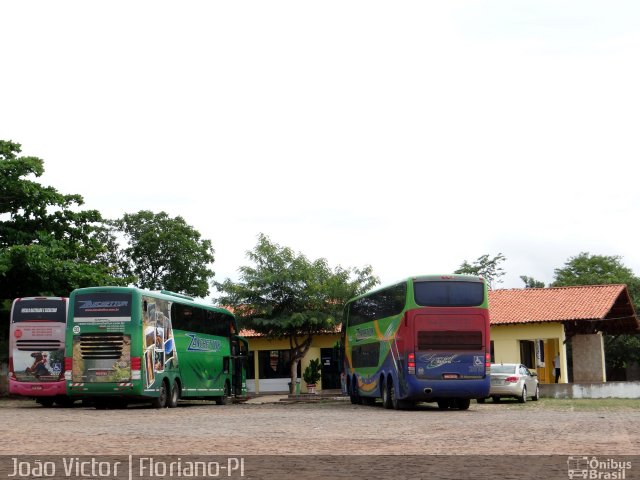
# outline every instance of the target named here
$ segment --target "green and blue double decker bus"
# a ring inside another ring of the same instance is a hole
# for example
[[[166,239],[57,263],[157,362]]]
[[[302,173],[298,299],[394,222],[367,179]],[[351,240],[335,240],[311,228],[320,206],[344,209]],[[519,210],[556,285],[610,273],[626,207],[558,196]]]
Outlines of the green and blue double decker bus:
[[[490,386],[490,347],[487,284],[481,277],[462,275],[431,276],[412,277],[392,285],[366,293],[347,302],[342,330],[343,360],[343,388],[354,404],[373,403],[380,397],[385,408],[410,408],[418,402],[437,402],[440,409],[455,408],[463,410],[469,408],[470,400],[488,397]]]
[[[157,408],[177,406],[179,399],[210,399],[224,405],[234,396],[246,395],[246,360],[248,348],[246,340],[238,335],[237,323],[233,315],[226,310],[198,303],[189,297],[165,291],[153,292],[131,287],[92,287],[74,290],[70,295],[65,348],[65,378],[68,395],[72,398],[90,399],[98,409],[112,404],[121,405],[133,402],[147,401]]]

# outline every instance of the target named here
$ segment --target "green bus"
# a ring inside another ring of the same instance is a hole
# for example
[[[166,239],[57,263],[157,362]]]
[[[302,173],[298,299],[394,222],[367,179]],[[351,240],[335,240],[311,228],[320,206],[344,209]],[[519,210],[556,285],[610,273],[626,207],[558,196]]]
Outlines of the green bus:
[[[65,377],[67,393],[71,398],[79,398],[92,401],[97,408],[143,401],[151,402],[155,408],[176,407],[179,399],[212,399],[218,404],[227,404],[232,397],[246,395],[246,361],[248,350],[247,340],[237,334],[238,328],[234,316],[226,310],[197,303],[190,297],[166,291],[154,292],[131,287],[92,287],[73,290],[70,296],[65,349]]]

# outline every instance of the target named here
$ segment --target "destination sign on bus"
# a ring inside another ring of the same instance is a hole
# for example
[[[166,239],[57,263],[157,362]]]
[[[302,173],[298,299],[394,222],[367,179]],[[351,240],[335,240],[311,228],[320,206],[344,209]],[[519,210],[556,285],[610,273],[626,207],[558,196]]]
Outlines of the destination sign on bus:
[[[75,322],[80,322],[121,321],[130,321],[131,315],[131,295],[119,293],[90,293],[92,294],[77,295],[74,307],[74,316]]]

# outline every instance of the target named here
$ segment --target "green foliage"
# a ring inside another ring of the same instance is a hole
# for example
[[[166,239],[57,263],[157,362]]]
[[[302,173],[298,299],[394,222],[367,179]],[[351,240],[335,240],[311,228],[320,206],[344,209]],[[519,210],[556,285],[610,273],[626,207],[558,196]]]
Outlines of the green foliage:
[[[311,261],[301,254],[296,254],[292,249],[273,243],[265,234],[260,234],[255,249],[246,253],[251,264],[240,268],[240,281],[234,282],[229,279],[214,285],[222,294],[218,300],[219,305],[231,307],[243,326],[254,329],[270,338],[289,338],[292,353],[291,374],[292,384],[295,384],[295,371],[298,361],[305,355],[315,334],[332,330],[340,322],[344,306],[347,300],[370,289],[379,283],[378,278],[372,275],[371,267],[345,269],[341,267],[330,268],[326,259]]]
[[[0,215],[3,219],[0,223],[0,299],[5,300],[20,296],[37,295],[68,295],[74,288],[103,284],[126,284],[127,279],[121,277],[116,266],[110,260],[113,256],[113,244],[110,240],[109,231],[98,210],[77,210],[84,203],[81,195],[63,195],[54,188],[43,186],[34,180],[44,173],[44,161],[35,157],[20,157],[21,145],[8,141],[0,141]]]
[[[307,385],[312,384],[316,384],[321,378],[321,372],[320,359],[316,358],[311,360],[309,364],[305,369],[303,373],[303,378]]]
[[[640,305],[640,279],[634,275],[633,271],[624,265],[620,256],[613,256],[591,255],[585,251],[576,256],[569,258],[564,267],[555,269],[555,280],[551,285],[555,287],[586,285],[627,284],[632,301],[637,312]],[[605,344],[605,354],[608,370],[624,368],[630,362],[640,362],[640,337],[636,335],[606,335],[604,340]]]
[[[536,280],[534,278],[526,276],[520,276],[520,278],[525,284],[525,288],[545,288],[545,286],[544,282]]]
[[[499,279],[506,274],[500,265],[506,258],[502,253],[498,253],[495,257],[491,258],[486,254],[481,256],[471,264],[465,260],[461,265],[454,273],[459,274],[464,274],[480,276],[485,279],[490,289],[493,289],[495,285],[503,281]]]
[[[128,275],[137,277],[137,286],[153,290],[165,289],[203,298],[209,294],[209,282],[215,274],[209,267],[214,261],[214,250],[210,240],[201,239],[201,234],[187,223],[181,216],[171,218],[165,211],[157,214],[150,211],[140,211],[133,214],[127,214],[112,223],[115,228],[123,233],[128,245],[123,251],[122,269]]]
[[[640,303],[640,279],[634,275],[633,271],[624,265],[620,256],[611,256],[593,255],[583,252],[576,256],[569,258],[564,267],[555,269],[555,279],[551,286],[557,287],[564,286],[587,285],[614,284],[626,284],[628,287],[636,309]]]

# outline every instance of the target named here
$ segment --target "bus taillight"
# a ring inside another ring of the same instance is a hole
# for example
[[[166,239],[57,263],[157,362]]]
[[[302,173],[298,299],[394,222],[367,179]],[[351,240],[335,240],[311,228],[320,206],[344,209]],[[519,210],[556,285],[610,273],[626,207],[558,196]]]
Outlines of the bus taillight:
[[[407,364],[408,368],[408,374],[415,374],[415,369],[416,365],[415,360],[415,354],[412,352],[408,354],[408,360]]]
[[[485,355],[485,362],[486,372],[488,373],[490,372],[491,358],[490,352],[489,354],[488,351]]]
[[[68,381],[72,381],[72,364],[73,362],[72,357],[65,357],[64,362],[64,379]]]
[[[141,361],[141,357],[132,357],[131,360],[131,376],[132,380],[140,380],[141,378],[141,367],[142,363]]]

